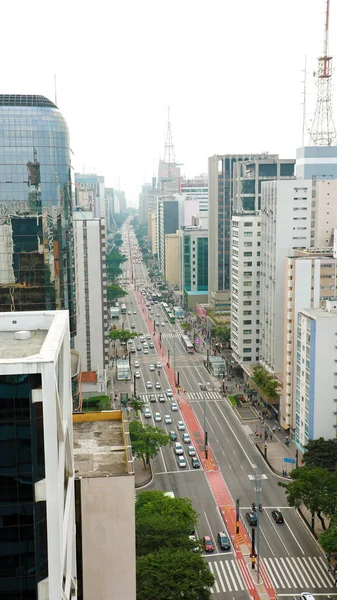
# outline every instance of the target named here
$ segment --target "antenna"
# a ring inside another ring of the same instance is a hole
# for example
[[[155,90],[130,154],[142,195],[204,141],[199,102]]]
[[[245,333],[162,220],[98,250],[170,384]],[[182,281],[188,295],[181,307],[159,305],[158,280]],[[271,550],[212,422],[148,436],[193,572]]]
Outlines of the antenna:
[[[316,74],[317,98],[316,107],[313,120],[312,127],[310,132],[312,143],[317,146],[329,146],[335,143],[336,135],[336,131],[333,118],[331,78],[332,76],[332,57],[328,55],[329,14],[330,10],[330,0],[326,0],[326,7],[325,30],[323,50],[323,56],[318,58],[318,69]]]
[[[303,100],[302,104],[303,108],[302,131],[302,147],[304,147],[304,141],[306,125],[306,89],[307,63],[307,55],[305,55],[304,77],[303,84],[303,93],[302,91],[303,96]]]
[[[168,113],[168,117],[167,128],[166,138],[164,146],[164,157],[163,162],[168,164],[168,177],[171,178],[171,167],[176,165],[174,148],[171,128],[170,115],[170,107],[167,108]]]

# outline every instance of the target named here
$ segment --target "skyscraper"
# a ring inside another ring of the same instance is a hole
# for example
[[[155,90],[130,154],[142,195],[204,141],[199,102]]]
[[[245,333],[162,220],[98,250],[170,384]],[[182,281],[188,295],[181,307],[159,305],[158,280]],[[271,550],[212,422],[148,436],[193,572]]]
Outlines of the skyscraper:
[[[58,108],[46,97],[34,95],[10,95],[0,94],[0,291],[0,311],[29,311],[61,309],[69,309],[71,336],[76,334],[76,307],[72,212],[71,172],[68,126]]]

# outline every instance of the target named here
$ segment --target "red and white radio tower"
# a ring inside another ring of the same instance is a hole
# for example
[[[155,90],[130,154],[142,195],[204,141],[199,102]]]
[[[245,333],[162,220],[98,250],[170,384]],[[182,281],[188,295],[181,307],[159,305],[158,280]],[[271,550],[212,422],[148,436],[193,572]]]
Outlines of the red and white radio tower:
[[[318,60],[318,70],[315,74],[316,78],[317,92],[317,101],[312,126],[310,133],[312,143],[316,146],[329,146],[334,144],[336,139],[336,131],[333,118],[331,81],[332,73],[332,57],[328,55],[329,14],[330,6],[330,0],[326,0],[326,10],[325,29],[323,55]]]

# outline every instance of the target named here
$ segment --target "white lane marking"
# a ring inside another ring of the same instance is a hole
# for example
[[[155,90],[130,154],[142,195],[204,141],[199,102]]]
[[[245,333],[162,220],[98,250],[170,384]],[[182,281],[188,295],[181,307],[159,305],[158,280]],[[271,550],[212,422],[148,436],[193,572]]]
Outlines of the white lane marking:
[[[315,562],[316,561],[318,569],[324,574],[325,578],[327,575],[327,579],[330,580],[335,584],[334,578],[333,578],[332,574],[331,574],[327,572],[327,568],[325,560],[321,557],[314,557]]]
[[[220,565],[222,569],[223,573],[223,575],[227,584],[227,587],[228,591],[232,591],[231,585],[230,584],[226,573],[225,570],[223,563],[223,561],[221,561]]]
[[[297,571],[297,578],[301,585],[307,588],[307,582],[304,577],[304,576],[301,571],[295,557],[292,557],[291,559],[291,563],[294,568],[295,571]]]
[[[311,571],[315,573],[316,576],[316,580],[320,581],[321,588],[322,587],[326,587],[326,582],[325,582],[323,577],[319,570],[318,570],[316,565],[312,557],[308,557],[307,560],[309,561],[310,567],[309,567]]]
[[[222,588],[222,591],[225,592],[226,590],[226,589],[223,582],[217,562],[214,562],[213,564],[215,568],[216,572],[217,570],[218,579]]]
[[[303,549],[299,543],[295,535],[290,527],[286,521],[285,519],[284,523],[289,530],[293,537],[301,552],[304,556],[305,553]],[[278,510],[280,510],[279,508]]]
[[[274,522],[270,516],[268,512],[265,511],[265,514],[270,522],[273,529],[278,537],[286,552],[290,557],[290,553],[287,547],[283,541],[277,529],[277,525]]]
[[[277,580],[279,580],[279,584],[276,585],[276,587],[287,587],[284,583],[280,575],[279,569],[278,569],[276,564],[274,564],[273,559],[269,559],[269,568],[273,570],[274,576],[277,582]]]
[[[208,519],[207,516],[206,512],[204,510],[204,515],[207,522],[208,528],[212,537],[213,542],[214,544],[215,537],[212,530]],[[217,550],[211,555],[219,554],[218,550]],[[216,549],[215,543],[214,546]],[[220,514],[219,517],[220,519]]]
[[[215,579],[214,585],[217,592],[218,593],[220,593],[220,591],[216,578]],[[216,577],[215,576],[212,563],[208,563],[208,565],[214,577]],[[211,593],[214,593],[214,588],[210,588]]]
[[[232,567],[233,571],[235,571],[237,579],[242,590],[246,589],[246,587],[239,570],[236,561],[232,561]],[[233,580],[233,576],[231,570],[229,573]]]
[[[298,577],[297,571],[296,570],[293,565],[293,557],[287,557],[286,561],[287,559],[288,566],[290,570],[293,574],[294,579],[296,583],[295,587],[302,587],[301,581]]]
[[[290,572],[289,565],[287,565],[286,561],[288,557],[286,558],[281,558],[279,559],[283,566],[283,570],[287,573],[289,579],[292,585],[292,587],[297,587],[295,580],[293,577],[292,573]]]
[[[273,549],[269,543],[269,542],[262,528],[260,526],[260,531],[264,538],[266,543],[268,546],[270,550],[273,555],[274,557],[275,555],[275,553]]]
[[[269,558],[265,558],[264,557],[263,562],[266,568],[268,575],[272,582],[274,587],[278,587],[278,585],[274,577],[274,575],[268,563]]]

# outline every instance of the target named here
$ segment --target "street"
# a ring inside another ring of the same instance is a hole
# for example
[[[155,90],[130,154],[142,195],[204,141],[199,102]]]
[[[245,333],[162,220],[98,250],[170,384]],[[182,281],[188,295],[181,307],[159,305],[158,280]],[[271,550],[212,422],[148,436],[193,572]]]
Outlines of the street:
[[[252,425],[244,424],[220,391],[221,381],[214,380],[203,365],[204,355],[198,353],[187,354],[181,342],[181,329],[178,323],[165,323],[165,315],[161,306],[154,304],[150,317],[160,314],[158,321],[166,324],[160,325],[161,343],[166,356],[169,350],[170,364],[177,377],[200,426],[201,432],[205,428],[208,433],[208,443],[232,499],[231,509],[239,499],[240,531],[251,538],[252,527],[247,524],[246,515],[255,499],[254,483],[249,476],[262,473],[260,499],[263,509],[260,515],[260,563],[261,575],[270,588],[275,590],[277,597],[298,597],[303,590],[324,598],[336,594],[333,575],[328,572],[326,559],[315,540],[293,508],[288,507],[285,491],[278,486],[279,477],[271,472],[252,441]],[[166,362],[160,370],[150,371],[148,366],[164,359],[154,347],[145,357],[142,351],[132,355],[132,365],[138,359],[140,366],[141,378],[136,380],[137,392],[151,412],[151,418],[142,417],[142,421],[164,429],[167,433],[174,431],[185,452],[186,468],[179,468],[174,446],[163,448],[153,462],[155,477],[149,489],[159,489],[173,492],[178,497],[189,497],[200,516],[196,534],[199,539],[208,534],[212,537],[216,548],[214,552],[205,556],[216,582],[211,593],[219,600],[230,597],[237,599],[246,598],[252,595],[251,564],[241,564],[242,559],[237,556],[233,539],[230,552],[221,551],[217,541],[218,532],[227,530],[201,461],[201,469],[193,469],[182,434],[188,432],[193,440],[197,454],[202,459],[204,452],[204,443],[199,431],[178,431],[177,423],[184,420],[181,411],[172,411],[169,397],[165,402],[158,402],[159,393],[171,388],[176,402],[180,402],[180,394],[172,388],[167,375]],[[146,318],[148,309],[144,303],[138,304],[132,280],[136,287],[147,278],[146,267],[142,264],[132,264],[128,261],[123,268],[130,278],[126,302],[128,311],[137,311],[136,315],[122,315],[126,330],[134,323],[136,332],[148,333]],[[275,509],[281,510],[284,517],[284,524],[276,524],[270,513]],[[116,381],[115,390],[120,391],[131,385]],[[164,424],[165,415],[170,415],[173,424]],[[156,394],[156,402],[150,402],[150,394]],[[161,421],[155,422],[155,413],[160,413]],[[147,389],[146,382],[152,382],[152,389]],[[156,383],[160,383],[160,390],[154,388]],[[132,366],[132,378],[135,370]]]

